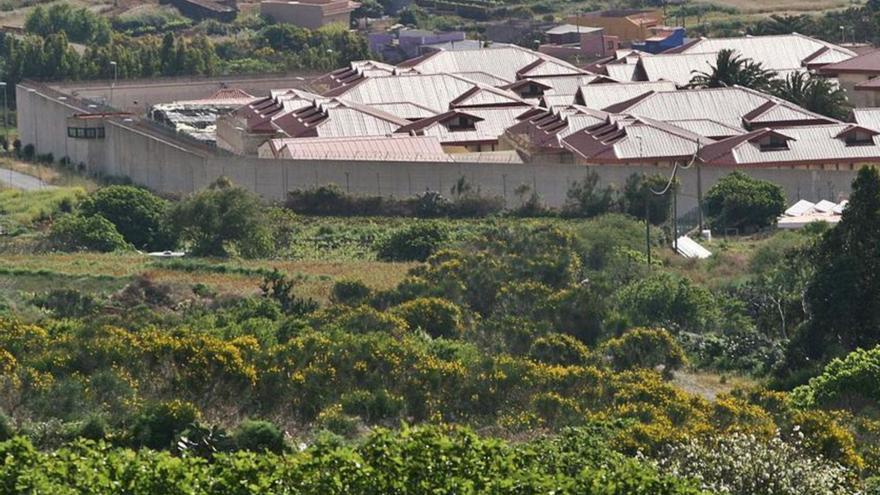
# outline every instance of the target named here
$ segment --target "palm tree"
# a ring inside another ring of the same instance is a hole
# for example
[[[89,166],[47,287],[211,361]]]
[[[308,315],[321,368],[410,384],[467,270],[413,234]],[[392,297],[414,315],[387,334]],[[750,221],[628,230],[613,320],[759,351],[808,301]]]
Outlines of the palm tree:
[[[715,65],[710,65],[710,71],[692,71],[693,76],[688,87],[693,88],[709,88],[728,87],[736,85],[762,91],[767,91],[771,89],[777,73],[771,70],[765,69],[761,63],[736,55],[732,49],[722,49],[717,56]]]
[[[847,117],[850,106],[842,89],[835,83],[827,79],[812,77],[809,73],[800,71],[789,74],[783,81],[778,82],[773,91],[776,96],[796,104],[806,109],[841,121]]]

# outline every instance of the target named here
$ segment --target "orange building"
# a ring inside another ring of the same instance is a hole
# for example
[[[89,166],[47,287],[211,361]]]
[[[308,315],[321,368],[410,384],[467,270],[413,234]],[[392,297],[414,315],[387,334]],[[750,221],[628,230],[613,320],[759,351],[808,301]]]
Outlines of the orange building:
[[[654,28],[664,25],[664,18],[662,10],[620,9],[597,11],[575,15],[567,18],[566,23],[584,26],[603,28],[606,35],[617,37],[620,42],[628,42],[644,40],[652,36]]]

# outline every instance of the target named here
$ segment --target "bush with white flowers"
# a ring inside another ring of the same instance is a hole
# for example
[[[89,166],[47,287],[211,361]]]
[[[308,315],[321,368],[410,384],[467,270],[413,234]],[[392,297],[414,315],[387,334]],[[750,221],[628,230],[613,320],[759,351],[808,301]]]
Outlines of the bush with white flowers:
[[[734,433],[729,435],[706,439],[694,439],[669,449],[666,456],[657,463],[671,474],[696,479],[704,489],[713,493],[735,495],[851,495],[858,492],[854,474],[842,466],[822,458],[805,454],[797,442],[789,443],[777,436],[768,440],[744,433]]]

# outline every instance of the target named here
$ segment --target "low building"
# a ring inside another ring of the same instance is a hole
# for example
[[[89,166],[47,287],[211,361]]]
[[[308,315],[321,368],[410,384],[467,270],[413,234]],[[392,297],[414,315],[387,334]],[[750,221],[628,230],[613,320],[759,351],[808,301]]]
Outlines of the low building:
[[[350,26],[350,14],[361,4],[348,0],[262,0],[260,4],[260,13],[264,16],[271,18],[274,22],[291,24],[308,29],[316,29],[332,23],[341,23],[346,26]]]
[[[822,76],[837,79],[840,86],[846,93],[851,104],[856,107],[874,107],[880,105],[880,50],[875,50],[840,62],[823,66],[818,71]]]
[[[632,48],[646,53],[657,54],[682,46],[685,41],[685,29],[682,27],[671,27],[661,26],[653,29],[652,35],[642,41],[632,43]]]
[[[566,19],[567,23],[576,25],[603,28],[608,35],[616,37],[623,43],[644,40],[653,35],[653,29],[664,24],[663,10],[625,9],[613,9],[611,10],[597,11],[579,14]]]
[[[184,15],[198,21],[209,19],[215,19],[222,22],[230,22],[234,21],[237,15],[238,11],[235,0],[163,0],[159,3],[169,3],[179,10]]]
[[[409,162],[443,162],[452,160],[444,151],[439,140],[433,136],[415,136],[397,135],[395,136],[379,136],[330,138],[283,138],[270,140],[260,146],[258,156],[262,158],[273,159],[322,160],[375,160]]]
[[[216,122],[219,117],[248,104],[257,99],[253,96],[239,89],[230,88],[221,90],[206,98],[196,100],[180,101],[153,105],[148,112],[148,117],[152,120],[167,126],[192,138],[210,145],[216,145]]]
[[[539,51],[551,56],[578,62],[591,61],[611,55],[619,48],[619,39],[615,36],[606,35],[604,29],[600,27],[592,27],[573,24],[565,24],[553,28],[545,32],[546,43],[540,45]]]
[[[460,31],[446,32],[439,32],[411,29],[401,29],[396,31],[376,33],[369,33],[368,38],[368,44],[371,52],[381,55],[382,60],[393,63],[422,55],[427,47],[440,44],[448,44],[454,48],[455,44],[465,41],[465,33]]]

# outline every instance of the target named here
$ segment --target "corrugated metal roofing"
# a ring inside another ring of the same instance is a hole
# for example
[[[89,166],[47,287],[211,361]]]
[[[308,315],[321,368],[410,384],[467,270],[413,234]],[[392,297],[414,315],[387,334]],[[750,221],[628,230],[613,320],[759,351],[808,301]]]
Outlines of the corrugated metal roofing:
[[[488,73],[481,71],[475,71],[469,72],[454,73],[454,75],[470,80],[476,83],[497,87],[507,84],[509,82],[505,80]]]
[[[654,82],[614,83],[585,85],[579,88],[582,103],[589,108],[600,109],[604,109],[615,104],[628,100],[652,91],[659,92],[676,91],[677,87],[674,83],[666,81]]]
[[[551,87],[551,89],[545,92],[545,97],[547,94],[560,95],[574,95],[580,87],[592,83],[598,79],[606,77],[595,74],[587,75],[573,75],[542,77],[534,81]]]
[[[856,108],[852,110],[855,122],[860,125],[880,131],[880,108],[872,107],[868,107],[864,108]]]
[[[571,105],[575,103],[575,95],[571,94],[567,94],[555,95],[556,94],[546,95],[546,93],[543,97],[544,106],[547,108],[551,108],[563,106],[567,106]]]
[[[851,161],[853,163],[880,163],[880,139],[875,135],[869,145],[848,145],[840,134],[850,128],[851,124],[830,124],[828,125],[795,127],[785,128],[784,133],[792,138],[787,144],[787,149],[762,150],[758,143],[747,140],[743,140],[731,148],[729,152],[709,161],[721,164],[753,165],[789,163],[795,164],[804,163]],[[763,131],[756,131],[748,135],[758,139]],[[724,140],[713,146],[724,146]]]
[[[627,64],[606,64],[604,67],[609,77],[622,82],[634,81],[637,68],[636,64],[625,63]]]
[[[555,62],[557,67],[566,73],[583,72],[572,65],[544,54],[516,46],[505,46],[503,47],[489,47],[471,50],[441,51],[434,53],[415,63],[403,63],[407,67],[411,67],[423,74],[447,74],[469,72],[486,72],[511,83],[517,79],[517,72],[538,60],[551,60]]]
[[[573,33],[588,33],[602,31],[604,28],[597,27],[593,27],[583,26],[572,24],[564,24],[562,25],[556,26],[550,29],[545,32],[546,34],[555,35],[559,35]]]
[[[680,86],[686,86],[690,83],[695,71],[710,72],[717,59],[717,53],[689,53],[685,54],[676,54],[660,55],[642,58],[639,63],[643,69],[648,81],[664,80],[671,81]],[[609,68],[615,64],[610,64],[605,68]]]
[[[437,114],[437,112],[410,102],[394,102],[390,103],[386,103],[370,104],[369,106],[396,116],[403,119],[412,120],[420,119],[432,116]]]
[[[702,136],[714,138],[719,137],[724,137],[737,135],[745,133],[742,128],[730,126],[714,120],[706,119],[692,119],[688,120],[680,120],[668,121],[668,123]]]
[[[838,56],[842,60],[856,56],[855,52],[836,45],[795,33],[786,35],[753,36],[726,38],[712,38],[702,39],[683,50],[683,54],[716,53],[724,49],[731,49],[746,57],[763,64],[765,68],[773,70],[788,70],[801,68],[804,61],[824,48]],[[821,55],[828,59],[834,58],[833,54]],[[660,55],[655,58],[665,58],[665,55]]]
[[[787,120],[799,121],[808,120],[831,120],[798,108],[794,105],[746,88],[735,87],[727,88],[688,90],[655,93],[630,105],[622,104],[615,111],[666,121],[704,119],[708,117],[725,125],[739,128],[743,128],[743,120],[746,115],[763,105],[770,103],[777,103],[786,107],[786,110],[781,110],[775,115],[780,118],[776,122]],[[782,117],[792,117],[787,119]]]
[[[435,122],[431,125],[420,130],[426,135],[435,136],[443,143],[495,141],[510,127],[518,122],[517,118],[525,110],[521,107],[498,107],[496,108],[472,108],[462,109],[462,112],[482,120],[475,122],[473,130],[453,130],[439,122]]]
[[[340,95],[347,100],[365,104],[390,103],[404,101],[411,102],[430,109],[438,113],[448,110],[450,102],[474,87],[475,83],[449,74],[417,74],[413,75],[392,76],[369,78],[350,88]]]
[[[398,136],[394,137],[358,137],[336,138],[289,138],[272,140],[261,147],[261,156],[268,157],[295,159],[361,160],[406,161],[451,161],[450,157],[444,152],[438,138],[430,136]]]

